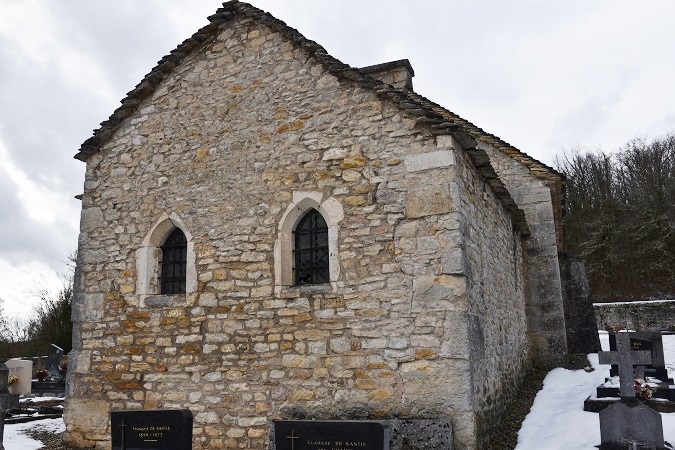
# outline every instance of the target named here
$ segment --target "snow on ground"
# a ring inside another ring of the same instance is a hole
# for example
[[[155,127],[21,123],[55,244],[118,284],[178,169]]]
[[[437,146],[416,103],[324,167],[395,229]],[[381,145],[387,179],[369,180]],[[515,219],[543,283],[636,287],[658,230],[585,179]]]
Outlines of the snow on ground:
[[[598,365],[598,354],[590,354],[589,359],[595,369],[591,374],[582,370],[572,371],[560,368],[552,370],[544,380],[544,387],[537,395],[534,403],[519,432],[517,450],[595,450],[600,441],[599,414],[583,411],[583,402],[609,375],[609,365]],[[6,450],[36,450],[42,447],[41,443],[26,436],[25,431],[31,429],[50,431],[56,434],[64,431],[65,427],[62,419],[48,419],[24,424],[9,424],[5,425],[4,445]],[[671,378],[675,376],[675,335],[663,335],[665,361]],[[664,436],[665,440],[675,444],[675,413],[662,414]],[[608,333],[601,332],[600,337],[603,350],[609,350]]]
[[[609,365],[599,365],[597,354],[590,354],[589,359],[595,371],[588,373],[582,370],[572,371],[560,368],[552,370],[545,379],[543,389],[537,394],[532,409],[524,421],[518,436],[518,444],[515,450],[597,450],[596,446],[600,444],[599,413],[583,412],[583,402],[609,375]],[[671,377],[675,376],[675,335],[663,335],[665,361]],[[661,414],[665,441],[675,444],[675,413]],[[600,337],[603,350],[609,350],[609,341],[607,333],[601,332]]]
[[[20,401],[22,403],[28,403],[37,404],[46,402],[63,400],[63,397],[51,397],[45,396],[43,397],[35,397],[21,398]]]
[[[57,419],[48,419],[32,422],[17,424],[9,424],[5,425],[4,438],[4,446],[5,450],[36,450],[45,446],[41,442],[31,438],[25,434],[26,430],[37,431],[47,431],[55,434],[59,434],[66,430],[63,420],[59,418]]]

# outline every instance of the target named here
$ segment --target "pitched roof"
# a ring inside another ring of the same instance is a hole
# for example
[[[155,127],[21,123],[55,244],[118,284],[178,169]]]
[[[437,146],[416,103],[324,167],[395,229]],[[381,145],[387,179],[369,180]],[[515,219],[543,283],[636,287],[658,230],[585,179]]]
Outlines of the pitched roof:
[[[365,72],[350,66],[329,55],[324,48],[315,42],[306,38],[296,30],[268,13],[243,2],[233,0],[224,3],[213,15],[208,17],[209,23],[180,44],[160,61],[121,102],[121,106],[82,144],[75,158],[85,162],[91,155],[99,150],[129,116],[134,112],[144,99],[148,98],[168,75],[194,50],[217,36],[222,25],[240,16],[253,18],[303,49],[324,66],[325,70],[342,80],[349,80],[376,93],[379,97],[389,100],[410,114],[418,117],[418,126],[426,127],[437,135],[451,134],[459,141],[474,165],[511,215],[515,227],[525,235],[529,235],[529,229],[523,212],[516,204],[491,165],[486,152],[476,147],[478,142],[489,144],[527,166],[535,177],[557,184],[563,183],[564,177],[556,171],[439,105],[410,90],[399,90],[372,77]]]

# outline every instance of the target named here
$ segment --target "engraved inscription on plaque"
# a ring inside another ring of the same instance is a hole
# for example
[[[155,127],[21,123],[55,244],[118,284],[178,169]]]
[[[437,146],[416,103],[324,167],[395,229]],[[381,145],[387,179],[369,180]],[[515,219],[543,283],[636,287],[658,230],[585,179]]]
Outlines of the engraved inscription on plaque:
[[[190,450],[192,446],[192,413],[188,410],[146,410],[142,411],[111,411],[112,450]]]
[[[276,450],[389,450],[389,445],[388,429],[378,422],[340,421],[310,421],[295,420],[291,421],[274,421],[274,435]]]

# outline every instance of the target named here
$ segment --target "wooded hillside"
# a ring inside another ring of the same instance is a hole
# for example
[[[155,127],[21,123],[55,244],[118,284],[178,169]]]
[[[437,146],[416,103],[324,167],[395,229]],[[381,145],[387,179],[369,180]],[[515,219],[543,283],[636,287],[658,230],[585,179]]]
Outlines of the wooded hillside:
[[[615,153],[573,151],[558,159],[556,168],[567,177],[566,233],[569,254],[585,259],[594,301],[621,301],[668,298],[675,298],[675,133],[653,140],[635,139]]]

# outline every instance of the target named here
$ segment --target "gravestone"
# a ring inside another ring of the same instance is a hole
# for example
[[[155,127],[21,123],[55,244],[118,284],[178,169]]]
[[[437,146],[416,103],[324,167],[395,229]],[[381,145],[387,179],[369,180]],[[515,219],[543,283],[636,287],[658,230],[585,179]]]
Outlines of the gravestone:
[[[653,392],[653,398],[667,400],[657,405],[650,405],[662,412],[672,412],[675,408],[675,386],[672,379],[668,378],[667,370],[665,366],[662,337],[661,333],[641,332],[625,332],[620,335],[628,335],[630,340],[630,351],[648,351],[651,355],[651,363],[639,364],[634,370],[636,378],[651,377],[659,381]],[[598,399],[611,398],[618,395],[616,386],[605,383],[596,388],[596,395]],[[616,351],[617,347],[615,334],[609,333],[610,350]],[[618,376],[618,365],[612,364],[609,375]],[[585,405],[586,410],[593,410],[591,402]],[[601,402],[596,406],[602,406]]]
[[[658,379],[673,385],[673,380],[668,378],[668,372],[665,366],[665,361],[663,347],[662,332],[629,332],[631,350],[638,351],[644,350],[651,352],[651,363],[644,366],[644,375]],[[615,334],[609,333],[609,340],[610,350],[616,351],[616,341]],[[619,374],[617,365],[612,365],[610,369],[610,376],[615,376]]]
[[[8,384],[9,369],[7,367],[4,363],[0,363],[0,450],[4,450],[3,439],[4,441],[4,436],[5,414],[6,410],[10,409],[18,405],[18,395],[9,393],[7,388]]]
[[[600,412],[601,442],[602,440],[601,450],[626,449],[665,449],[662,422],[660,414],[647,406],[637,401],[622,401],[614,404]]]
[[[651,363],[651,351],[641,350],[636,351],[631,350],[629,333],[616,333],[616,343],[617,351],[601,352],[598,354],[600,364],[613,364],[618,365],[620,385],[620,390],[619,392],[621,397],[630,399],[635,398],[634,377],[634,366],[639,365],[646,365]]]
[[[331,421],[281,420],[273,422],[272,450],[389,450],[389,428],[380,422],[366,421]]]
[[[11,386],[11,392],[14,394],[31,394],[32,374],[33,363],[34,362],[20,359],[10,359],[5,364],[9,371],[8,376],[14,376],[18,379]]]
[[[193,417],[190,410],[144,410],[142,411],[111,411],[111,438],[112,450],[192,450],[192,435]]]
[[[635,396],[634,377],[634,366],[651,364],[651,352],[644,350],[632,350],[629,333],[616,333],[616,351],[599,352],[599,360],[601,364],[617,364],[619,372],[621,401],[614,404],[600,412],[601,450],[625,449],[665,449],[662,422],[660,414],[640,402]]]
[[[51,343],[52,353],[47,356],[46,365],[46,369],[49,373],[51,380],[55,382],[60,382],[65,378],[61,372],[60,367],[61,361],[64,355],[64,350],[57,346]]]

